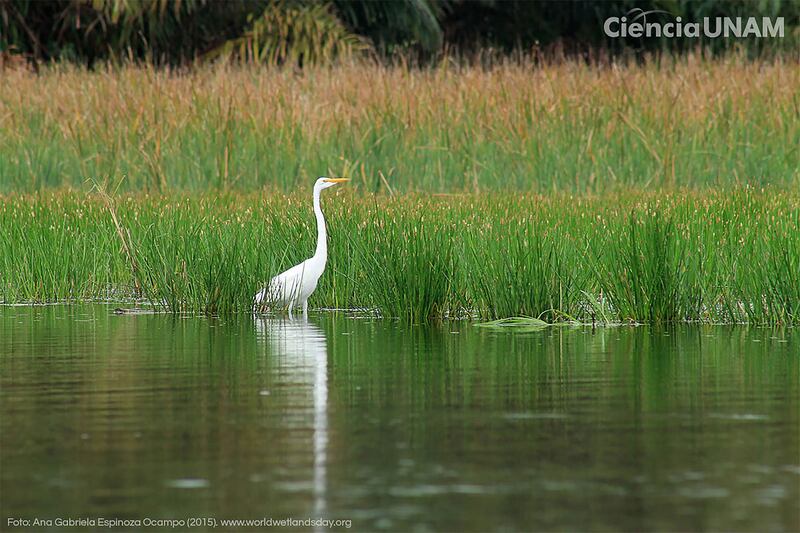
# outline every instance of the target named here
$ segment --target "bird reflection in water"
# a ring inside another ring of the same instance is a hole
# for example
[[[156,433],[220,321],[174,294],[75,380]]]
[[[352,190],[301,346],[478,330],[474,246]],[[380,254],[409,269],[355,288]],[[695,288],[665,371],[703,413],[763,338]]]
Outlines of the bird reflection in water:
[[[304,391],[297,390],[300,395],[308,391],[313,393],[313,513],[315,518],[326,518],[327,510],[326,485],[326,474],[328,439],[328,380],[327,371],[328,361],[326,337],[320,328],[304,319],[299,320],[254,316],[257,339],[270,347],[269,348],[281,369],[281,374],[296,387]]]

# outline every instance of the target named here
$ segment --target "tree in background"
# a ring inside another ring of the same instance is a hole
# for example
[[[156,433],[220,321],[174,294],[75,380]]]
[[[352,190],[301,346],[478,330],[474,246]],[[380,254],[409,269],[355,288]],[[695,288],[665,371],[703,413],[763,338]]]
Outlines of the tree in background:
[[[696,0],[633,0],[552,2],[540,0],[338,0],[323,2],[308,0],[259,0],[237,1],[187,0],[0,0],[0,50],[4,55],[17,54],[36,61],[67,60],[91,65],[99,60],[147,60],[157,64],[177,65],[221,58],[275,64],[323,63],[357,54],[372,53],[385,58],[399,55],[424,60],[436,57],[444,48],[468,55],[489,48],[502,52],[555,48],[569,53],[602,50],[614,53],[624,49],[655,49],[678,50],[698,44],[679,40],[610,40],[602,33],[603,21],[609,16],[621,16],[632,9],[661,10],[688,20],[698,20],[705,16],[784,16],[788,37],[782,40],[752,40],[745,44],[751,49],[797,49],[800,2],[790,0],[732,1]],[[730,40],[720,39],[702,44],[719,49],[730,45]]]

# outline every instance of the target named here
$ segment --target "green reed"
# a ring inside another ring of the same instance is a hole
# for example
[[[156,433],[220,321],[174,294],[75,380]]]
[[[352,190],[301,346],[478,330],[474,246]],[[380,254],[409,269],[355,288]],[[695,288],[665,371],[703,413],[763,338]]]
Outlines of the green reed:
[[[449,196],[402,195],[397,197],[365,195],[355,186],[324,194],[323,205],[329,224],[329,264],[310,303],[313,308],[365,309],[414,321],[446,317],[479,316],[489,318],[528,316],[548,320],[669,322],[689,321],[797,324],[800,320],[800,196],[796,193],[746,188],[726,191],[656,193],[639,191],[590,197],[488,194]],[[63,192],[0,196],[0,299],[6,303],[88,300],[131,300],[141,293],[140,302],[166,311],[217,314],[250,312],[254,293],[272,276],[313,254],[316,232],[308,194],[233,194],[189,196],[167,195],[118,195],[112,199],[118,222],[130,240],[131,255],[127,253],[108,206],[97,193]],[[138,269],[130,268],[133,255]]]

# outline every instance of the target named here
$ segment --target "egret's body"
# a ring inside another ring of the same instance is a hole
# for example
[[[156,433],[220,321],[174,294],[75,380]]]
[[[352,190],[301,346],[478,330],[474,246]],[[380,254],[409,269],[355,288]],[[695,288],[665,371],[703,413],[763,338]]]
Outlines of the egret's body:
[[[318,281],[324,271],[327,260],[327,237],[325,220],[320,204],[320,194],[322,190],[348,180],[344,178],[332,178],[320,177],[315,183],[313,191],[313,206],[317,224],[317,244],[315,253],[312,257],[272,278],[267,287],[258,292],[255,297],[255,306],[271,305],[276,306],[287,306],[291,318],[293,307],[302,306],[304,316],[307,315],[308,299],[317,287]]]

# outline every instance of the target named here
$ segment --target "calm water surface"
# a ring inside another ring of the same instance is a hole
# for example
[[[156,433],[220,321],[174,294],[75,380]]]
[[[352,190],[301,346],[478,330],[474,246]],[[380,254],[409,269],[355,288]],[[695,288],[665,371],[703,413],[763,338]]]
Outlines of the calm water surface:
[[[800,336],[798,330],[719,327],[555,329],[523,334],[495,333],[462,322],[423,327],[378,320],[317,314],[306,322],[247,317],[231,320],[155,315],[115,316],[107,306],[0,307],[0,530],[27,530],[8,526],[8,518],[287,518],[351,519],[353,530],[593,530],[718,530],[797,531],[800,527]]]

